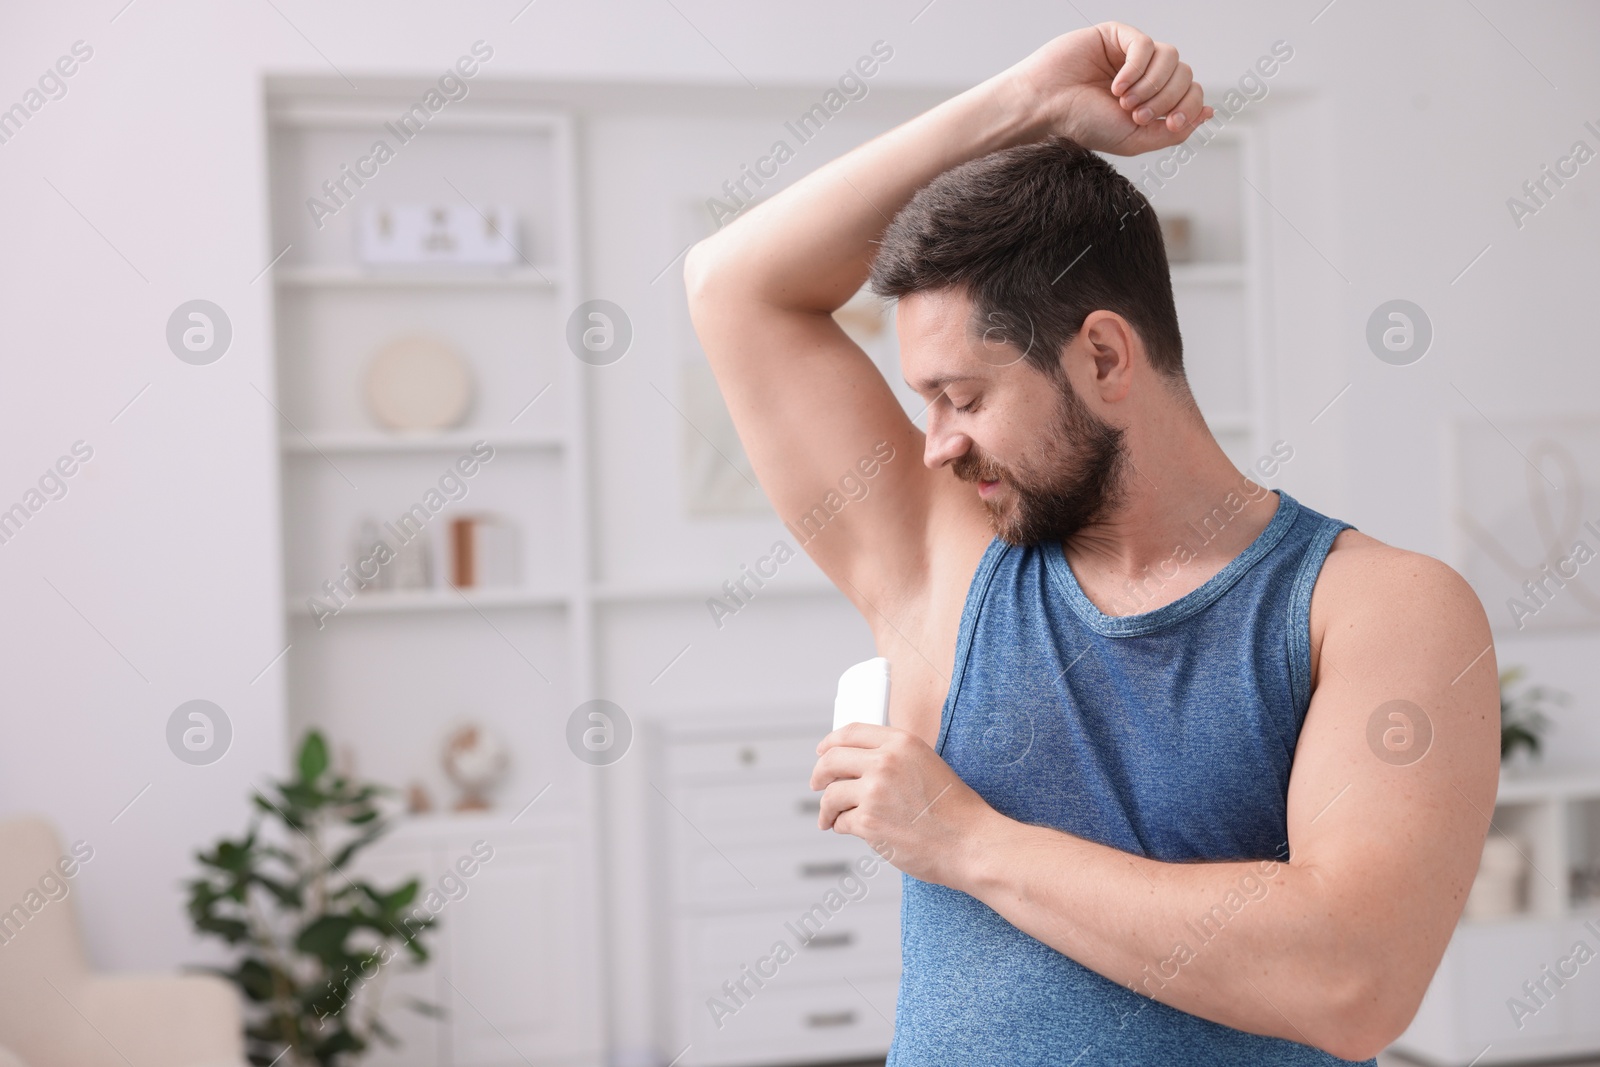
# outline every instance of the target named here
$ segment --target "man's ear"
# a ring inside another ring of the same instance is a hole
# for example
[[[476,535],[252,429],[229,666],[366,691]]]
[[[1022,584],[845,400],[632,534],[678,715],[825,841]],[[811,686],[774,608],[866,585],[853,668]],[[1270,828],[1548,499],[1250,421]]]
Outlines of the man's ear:
[[[1139,340],[1131,325],[1121,316],[1111,311],[1097,310],[1086,316],[1075,343],[1091,361],[1093,369],[1092,387],[1104,401],[1111,402],[1123,399],[1131,389],[1132,367]]]

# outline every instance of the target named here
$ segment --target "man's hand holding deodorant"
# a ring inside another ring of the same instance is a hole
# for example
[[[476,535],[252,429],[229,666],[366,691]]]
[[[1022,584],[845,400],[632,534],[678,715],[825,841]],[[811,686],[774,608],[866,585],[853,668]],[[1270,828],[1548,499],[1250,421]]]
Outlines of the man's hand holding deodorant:
[[[982,842],[981,823],[999,815],[968,787],[926,742],[912,733],[889,726],[890,662],[880,657],[851,666],[839,679],[832,732],[818,744],[819,759],[809,784],[823,793],[818,828],[860,837],[893,866],[923,880],[949,884],[958,855],[951,842]]]

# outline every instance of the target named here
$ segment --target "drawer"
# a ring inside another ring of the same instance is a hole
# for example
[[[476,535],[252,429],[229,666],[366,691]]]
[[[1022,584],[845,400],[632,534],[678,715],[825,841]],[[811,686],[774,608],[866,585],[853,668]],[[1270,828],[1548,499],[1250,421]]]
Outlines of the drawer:
[[[677,1002],[689,1025],[676,1028],[689,1047],[678,1067],[729,1067],[736,1064],[785,1062],[791,1063],[852,1057],[883,1057],[892,1038],[898,979],[880,976],[858,977],[836,982],[788,985],[782,971],[729,1014],[714,1015],[709,1004],[710,990]]]
[[[815,735],[788,735],[721,741],[693,741],[675,742],[666,746],[662,757],[668,778],[696,778],[715,777],[731,782],[768,780],[774,773],[797,777],[803,785],[817,759],[816,746],[827,733],[831,724],[826,718],[819,718],[819,728]]]
[[[720,847],[726,843],[769,840],[779,835],[789,838],[813,838],[824,833],[817,824],[822,793],[808,789],[807,775],[784,775],[782,782],[744,785],[683,785],[667,793],[677,812],[667,811],[669,832],[678,838],[699,840],[702,833]]]
[[[675,923],[676,958],[684,962],[684,972],[673,977],[674,988],[717,990],[726,981],[739,979],[744,966],[759,974],[761,960],[773,958],[775,944],[782,942],[794,955],[776,967],[782,984],[837,981],[848,974],[898,975],[900,968],[898,872],[893,887],[877,883],[886,876],[881,872],[877,878],[862,881],[866,895],[827,915],[801,906],[756,912],[680,919]],[[776,962],[763,966],[769,971]]]
[[[886,864],[860,838],[818,830],[813,840],[711,847],[701,838],[679,840],[673,850],[675,899],[682,904],[727,904],[762,907],[797,901],[807,906],[818,901],[849,874],[868,883],[875,894],[890,880],[898,891],[900,873]],[[877,864],[873,877],[862,879],[857,861],[873,861]]]

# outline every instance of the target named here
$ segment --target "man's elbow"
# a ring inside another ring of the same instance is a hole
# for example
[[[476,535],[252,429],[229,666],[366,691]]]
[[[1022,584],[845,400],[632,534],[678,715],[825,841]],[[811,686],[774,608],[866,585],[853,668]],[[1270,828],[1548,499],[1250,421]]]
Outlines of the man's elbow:
[[[1341,1059],[1359,1061],[1369,1060],[1390,1046],[1410,1026],[1429,983],[1385,972],[1390,964],[1375,959],[1358,973],[1331,979],[1325,984],[1322,1010],[1316,1013],[1317,1022],[1307,1036],[1315,1046]]]

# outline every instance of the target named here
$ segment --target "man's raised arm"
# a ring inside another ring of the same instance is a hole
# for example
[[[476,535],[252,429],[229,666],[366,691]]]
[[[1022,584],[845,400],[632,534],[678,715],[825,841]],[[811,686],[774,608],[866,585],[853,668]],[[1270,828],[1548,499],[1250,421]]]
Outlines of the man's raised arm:
[[[1177,143],[1205,116],[1199,89],[1173,49],[1121,24],[1108,23],[1058,37],[1015,66],[820,168],[691,249],[684,268],[692,319],[757,475],[781,518],[797,523],[884,441],[895,456],[875,474],[873,506],[842,510],[806,548],[832,580],[858,603],[878,592],[918,588],[926,574],[928,521],[936,509],[969,509],[983,522],[979,502],[944,471],[927,471],[921,461],[922,435],[904,414],[884,378],[831,317],[866,281],[877,237],[918,188],[953,166],[1005,147],[1059,133],[1092,147],[1129,155]]]

